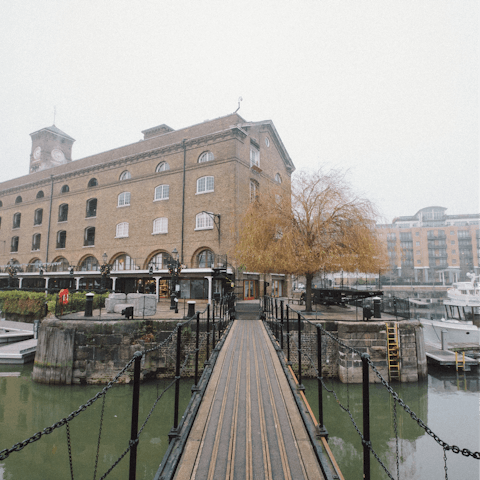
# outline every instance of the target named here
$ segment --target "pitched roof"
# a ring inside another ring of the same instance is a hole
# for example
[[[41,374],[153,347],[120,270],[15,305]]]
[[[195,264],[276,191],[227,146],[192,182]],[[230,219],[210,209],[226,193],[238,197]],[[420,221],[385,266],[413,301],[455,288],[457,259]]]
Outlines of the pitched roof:
[[[43,128],[37,131],[30,134],[32,136],[43,131],[48,131],[56,135],[64,137],[64,138],[72,141],[73,142],[76,140],[74,139],[54,125],[51,125],[53,126]]]

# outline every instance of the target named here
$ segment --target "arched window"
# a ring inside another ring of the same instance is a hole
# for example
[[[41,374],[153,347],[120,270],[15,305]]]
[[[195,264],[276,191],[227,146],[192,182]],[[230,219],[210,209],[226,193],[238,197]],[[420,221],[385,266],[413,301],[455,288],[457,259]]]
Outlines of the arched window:
[[[170,170],[169,164],[167,162],[163,161],[157,165],[155,172],[158,173],[165,171]]]
[[[68,204],[61,204],[59,207],[58,218],[58,222],[64,222],[68,220]]]
[[[64,193],[68,193],[69,191],[69,187],[68,185],[64,185],[61,187],[61,191],[62,195]]]
[[[254,202],[257,199],[259,191],[259,184],[255,180],[251,180],[250,183],[250,202]]]
[[[44,192],[40,190],[36,195],[36,197],[37,199],[44,198]]]
[[[195,230],[198,230],[213,229],[214,224],[213,215],[206,212],[202,212],[196,215],[196,225]]]
[[[208,250],[203,250],[197,255],[197,259],[198,267],[201,268],[208,268],[214,265],[214,256],[212,251]]]
[[[214,177],[212,176],[204,176],[206,177],[202,177],[197,180],[197,194],[202,193],[206,193],[213,192],[214,190]]]
[[[56,247],[57,249],[66,248],[66,231],[62,230],[57,232],[57,236]]]
[[[86,209],[86,217],[96,217],[97,209],[97,200],[96,198],[92,198],[92,199],[87,200]]]
[[[0,199],[0,207],[3,207],[3,203]]]
[[[148,267],[152,266],[155,270],[166,269],[168,265],[172,260],[172,256],[168,253],[166,252],[162,252],[157,254],[149,261]]]
[[[70,267],[69,263],[66,258],[62,257],[57,257],[52,263],[52,272],[58,272],[69,271],[69,267]]]
[[[134,270],[135,268],[135,261],[130,256],[126,254],[122,254],[116,258],[113,264],[112,269],[117,271],[122,270]]]
[[[160,218],[156,218],[153,222],[153,234],[164,234],[168,233],[168,218],[164,217]]]
[[[169,199],[169,185],[160,185],[155,188],[155,194],[154,201],[163,200]]]
[[[11,252],[18,252],[19,238],[18,236],[13,236],[11,240]]]
[[[41,260],[37,258],[32,261],[31,260],[26,268],[26,272],[31,272],[31,273],[35,272],[39,272],[42,269],[43,265]]]
[[[127,222],[123,222],[116,225],[116,238],[121,238],[130,236],[129,235],[129,223]]]
[[[15,213],[13,217],[13,228],[19,228],[21,224],[21,213]]]
[[[129,171],[127,169],[120,174],[119,180],[122,181],[126,180],[131,179],[131,175]]]
[[[96,271],[99,269],[99,265],[97,259],[93,256],[88,256],[81,262],[78,268],[78,270],[83,271]]]
[[[214,156],[212,152],[208,151],[207,152],[203,152],[199,157],[198,159],[198,163],[202,163],[215,160],[214,159]]]
[[[41,238],[41,234],[34,234],[32,238],[32,251],[35,251],[40,250]]]
[[[96,178],[91,178],[88,183],[88,188],[94,187],[98,186],[98,182]]]
[[[279,184],[283,183],[282,182],[282,179],[279,173],[278,172],[275,176],[275,182]]]
[[[95,227],[87,227],[84,232],[84,246],[94,246],[95,244]]]
[[[23,203],[22,202],[22,198],[21,196],[17,196],[16,201],[15,199],[15,204]]]
[[[37,209],[36,209],[34,213],[34,225],[40,225],[42,224],[43,216],[43,209],[41,208]]]
[[[117,205],[118,207],[129,206],[130,204],[130,192],[122,192],[122,193],[118,195],[118,200]]]

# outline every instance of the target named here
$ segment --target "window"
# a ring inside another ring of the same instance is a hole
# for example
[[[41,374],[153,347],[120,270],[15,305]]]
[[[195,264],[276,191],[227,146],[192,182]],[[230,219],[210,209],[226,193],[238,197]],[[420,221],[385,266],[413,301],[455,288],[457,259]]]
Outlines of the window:
[[[40,209],[35,210],[34,217],[34,225],[40,225],[42,224],[43,214],[43,209],[39,208]]]
[[[64,185],[61,187],[61,191],[62,195],[64,193],[68,193],[69,191],[69,187],[68,185]]]
[[[456,250],[454,249],[452,249],[451,253],[454,254],[456,254]]]
[[[98,186],[98,182],[96,178],[91,178],[93,179],[90,179],[87,186],[88,186],[88,188],[94,187]]]
[[[260,153],[258,149],[252,146],[250,148],[250,166],[254,166],[259,167],[260,161]]]
[[[18,252],[19,238],[18,236],[13,236],[11,240],[11,252]]]
[[[68,204],[61,204],[59,207],[58,218],[58,222],[64,222],[68,220]]]
[[[214,265],[214,257],[213,253],[209,250],[203,250],[197,255],[198,267],[201,268],[208,268]]]
[[[450,231],[450,235],[455,235],[455,232],[454,231]]]
[[[58,231],[57,233],[57,237],[56,248],[58,249],[65,248],[66,246],[66,231]]]
[[[200,156],[198,160],[198,163],[202,163],[215,160],[214,159],[214,156],[212,152],[208,151],[207,152],[203,152]]]
[[[119,178],[120,181],[124,181],[125,180],[131,179],[131,175],[129,171],[127,170],[126,170],[122,172]]]
[[[420,250],[417,250],[416,253],[416,255],[420,255]]]
[[[3,203],[0,199],[0,207],[3,207]]]
[[[84,246],[94,246],[95,244],[95,227],[87,227],[84,232]]]
[[[275,182],[279,184],[283,183],[282,182],[282,179],[279,173],[278,172],[275,176]]]
[[[417,260],[417,264],[421,264],[421,260]]]
[[[39,191],[36,195],[36,197],[37,199],[44,198],[44,193],[43,191]]]
[[[155,188],[155,196],[154,201],[160,200],[164,200],[169,199],[169,185],[160,185]]]
[[[95,198],[87,200],[86,213],[86,217],[96,217],[97,209],[97,200],[98,199]]]
[[[17,196],[16,201],[15,199],[15,204],[23,203],[22,202],[22,198],[21,196]]]
[[[452,264],[456,264],[457,262],[457,260],[456,259],[452,259]]]
[[[251,180],[250,183],[250,202],[254,202],[257,199],[259,186],[258,182]]]
[[[65,272],[69,271],[70,267],[69,263],[66,258],[62,257],[57,257],[59,258],[54,259],[51,269],[52,272]]]
[[[41,236],[41,234],[34,234],[32,238],[32,251],[35,251],[40,250]]]
[[[213,229],[213,225],[214,223],[213,218],[213,214],[210,214],[206,212],[202,212],[196,215],[196,226],[195,230]]]
[[[21,213],[15,213],[13,217],[13,228],[19,228],[21,224]]]
[[[197,180],[197,194],[202,193],[206,193],[215,191],[214,190],[214,177],[212,176],[204,176],[206,177],[202,177]]]
[[[128,237],[129,235],[129,223],[127,222],[123,222],[116,225],[116,238]]]
[[[116,271],[123,270],[134,270],[135,268],[135,260],[130,257],[129,255],[123,254],[116,258],[113,264],[112,270],[118,270]]]
[[[130,204],[130,192],[124,192],[118,195],[118,201],[117,206],[120,207],[125,206],[129,206]]]
[[[416,243],[416,246],[420,246],[420,242],[418,240]]]
[[[265,137],[265,144],[268,148],[270,145],[270,141],[268,137]]]
[[[155,255],[150,261],[148,267],[152,266],[155,270],[159,270],[167,267],[168,264],[171,263],[172,259],[171,255],[169,253],[163,252]]]
[[[156,168],[156,173],[158,173],[169,170],[170,168],[168,163],[163,161],[164,162],[159,163]]]
[[[151,234],[164,234],[168,233],[168,218],[164,217],[160,217],[162,218],[156,218],[153,222],[153,233]]]
[[[451,245],[455,245],[455,241],[451,241]]]
[[[98,262],[96,258],[92,256],[88,256],[80,263],[79,268],[80,271],[97,271],[98,269]]]
[[[419,231],[415,232],[415,236],[419,236],[419,232],[417,232]]]

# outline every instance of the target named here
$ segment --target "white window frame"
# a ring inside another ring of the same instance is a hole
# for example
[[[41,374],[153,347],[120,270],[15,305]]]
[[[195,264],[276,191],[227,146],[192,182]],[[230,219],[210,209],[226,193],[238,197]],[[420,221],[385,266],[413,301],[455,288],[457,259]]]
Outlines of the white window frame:
[[[161,172],[170,170],[170,167],[168,163],[169,162],[163,161],[157,165],[155,172],[156,170],[156,173],[160,173]]]
[[[168,217],[159,217],[153,220],[153,230],[152,235],[163,234],[167,234],[168,232]]]
[[[123,181],[131,179],[131,173],[127,170],[126,170],[122,172],[119,178],[120,181]]]
[[[250,180],[250,202],[254,202],[255,200],[258,195],[259,186],[258,183],[252,180]]]
[[[214,220],[213,213],[208,212],[200,212],[200,213],[196,215],[196,225],[195,230],[209,230],[214,228]]]
[[[275,176],[275,181],[277,184],[281,184],[282,182],[282,178],[280,174],[278,172]]]
[[[130,202],[131,196],[130,192],[123,192],[118,195],[117,203],[117,207],[123,207],[130,206]]]
[[[154,201],[158,201],[167,200],[169,199],[169,185],[167,184],[161,184],[163,185],[159,185],[155,188],[154,197]],[[160,195],[157,194],[160,193]]]
[[[214,156],[212,152],[210,151],[206,151],[201,154],[198,159],[198,163],[203,163],[207,162],[212,161],[214,160]]]
[[[127,222],[122,222],[116,225],[116,234],[115,238],[124,238],[129,236],[129,223]]]
[[[253,166],[260,167],[260,152],[257,148],[252,145],[250,147],[250,164],[251,168]]]
[[[214,192],[214,176],[205,176],[198,179],[197,180],[197,187],[196,194],[201,194]]]

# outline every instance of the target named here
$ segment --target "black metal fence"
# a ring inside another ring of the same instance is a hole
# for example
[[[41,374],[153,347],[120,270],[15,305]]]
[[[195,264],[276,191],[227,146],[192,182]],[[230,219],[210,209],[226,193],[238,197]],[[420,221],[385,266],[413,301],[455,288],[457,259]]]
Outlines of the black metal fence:
[[[303,390],[302,380],[305,370],[314,371],[318,384],[318,402],[319,406],[317,427],[320,436],[328,435],[324,422],[323,411],[324,402],[323,391],[332,394],[341,409],[349,415],[353,427],[361,438],[363,449],[364,480],[370,480],[370,462],[372,454],[390,480],[395,478],[385,465],[374,449],[372,440],[370,436],[370,400],[369,385],[371,372],[377,381],[382,384],[392,397],[393,403],[394,428],[396,440],[396,478],[400,479],[398,439],[397,404],[430,436],[434,439],[443,450],[445,476],[447,480],[447,450],[480,460],[480,452],[473,452],[466,448],[461,449],[455,445],[451,445],[441,439],[422,421],[398,395],[380,373],[364,349],[348,346],[330,332],[326,330],[322,324],[313,322],[305,318],[302,313],[294,309],[283,301],[265,296],[262,300],[263,318],[273,342],[278,345],[285,362],[292,370],[298,381],[298,389]],[[362,421],[357,423],[348,404],[344,405],[334,389],[327,386],[324,373],[326,352],[330,342],[336,343],[343,354],[348,353],[352,365],[357,364],[361,365],[362,373],[363,411]]]

